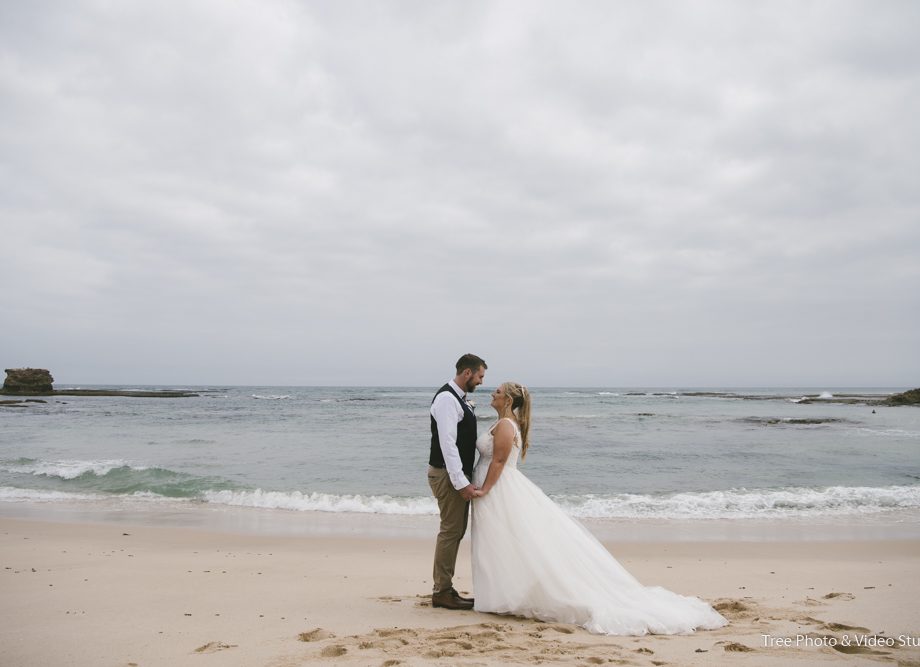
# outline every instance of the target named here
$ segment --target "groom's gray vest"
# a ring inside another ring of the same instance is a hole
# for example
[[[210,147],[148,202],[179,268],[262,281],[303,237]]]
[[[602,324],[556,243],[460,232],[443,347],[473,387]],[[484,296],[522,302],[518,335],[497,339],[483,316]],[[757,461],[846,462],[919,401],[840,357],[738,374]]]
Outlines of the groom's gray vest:
[[[449,384],[446,384],[435,393],[435,398],[441,393],[447,391],[459,402],[463,412],[463,418],[457,425],[457,435],[456,444],[462,464],[462,469],[468,480],[472,481],[472,474],[476,449],[477,430],[476,417],[469,405],[457,394]],[[441,450],[436,420],[431,415],[431,447],[429,464],[434,467],[444,469],[445,464]]]

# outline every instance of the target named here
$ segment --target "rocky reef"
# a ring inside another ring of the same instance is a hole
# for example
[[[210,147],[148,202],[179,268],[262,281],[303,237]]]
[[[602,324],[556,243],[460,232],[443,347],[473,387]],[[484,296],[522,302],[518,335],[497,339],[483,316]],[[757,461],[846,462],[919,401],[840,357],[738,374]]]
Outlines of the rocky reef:
[[[47,401],[40,399],[22,399],[18,400],[0,400],[0,407],[28,407],[29,404],[46,404]]]
[[[895,406],[906,405],[920,405],[920,388],[915,388],[899,394],[895,394],[887,398],[882,404]]]
[[[69,389],[67,390],[55,390],[53,395],[66,396],[115,396],[130,397],[153,398],[174,398],[195,397],[200,395],[192,392],[173,390],[153,390],[149,391],[127,390],[89,389]]]
[[[18,395],[49,395],[53,393],[53,377],[47,369],[18,368],[20,369],[6,369],[6,378],[3,384],[2,393]]]
[[[134,397],[169,398],[194,397],[200,395],[192,392],[167,390],[152,390],[148,391],[132,390],[97,389],[76,389],[54,390],[53,385],[53,378],[48,369],[19,368],[21,369],[6,369],[6,377],[0,394],[19,396],[44,395],[73,396],[111,396]],[[2,405],[14,405],[13,401],[3,401]],[[21,404],[34,401],[19,401],[14,404]]]

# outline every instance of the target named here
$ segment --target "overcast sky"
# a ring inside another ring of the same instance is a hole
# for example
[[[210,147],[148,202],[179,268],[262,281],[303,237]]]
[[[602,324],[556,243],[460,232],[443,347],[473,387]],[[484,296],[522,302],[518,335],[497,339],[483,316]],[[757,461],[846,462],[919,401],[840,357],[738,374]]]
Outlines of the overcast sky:
[[[154,2],[0,1],[0,365],[49,367],[59,383],[440,385],[461,353],[473,351],[488,360],[487,386],[509,378],[536,386],[919,386],[920,362],[920,3],[914,1],[742,2],[328,2],[195,0]]]

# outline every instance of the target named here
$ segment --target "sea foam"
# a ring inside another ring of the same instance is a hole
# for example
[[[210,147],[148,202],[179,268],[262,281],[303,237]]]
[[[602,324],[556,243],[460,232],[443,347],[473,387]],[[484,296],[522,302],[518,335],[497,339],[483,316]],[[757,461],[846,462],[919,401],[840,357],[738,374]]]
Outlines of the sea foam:
[[[570,515],[585,518],[649,518],[672,519],[748,519],[860,515],[896,509],[920,509],[920,486],[860,487],[833,486],[822,488],[744,489],[659,495],[623,494],[607,495],[561,496],[555,498]]]
[[[614,494],[556,495],[550,496],[571,516],[588,519],[662,519],[685,520],[726,519],[768,519],[867,515],[894,510],[920,510],[920,486],[860,487],[834,487],[821,488],[747,489],[655,495],[649,494]],[[219,505],[281,510],[406,515],[436,515],[438,511],[436,501],[430,496],[412,496],[402,497],[386,495],[338,494],[317,492],[215,489],[208,489],[183,497],[142,490],[129,493],[77,493],[53,490],[0,487],[0,502],[59,502],[121,499],[126,502],[202,502]]]
[[[432,497],[408,497],[402,498],[385,495],[342,495],[323,493],[314,493],[267,491],[257,489],[249,491],[238,491],[224,490],[203,492],[202,497],[206,502],[234,506],[307,511],[369,513],[384,514],[421,515],[438,514],[437,505]]]
[[[920,486],[864,487],[834,487],[822,488],[794,488],[763,490],[734,489],[723,491],[658,495],[631,494],[551,496],[566,512],[575,517],[607,519],[616,518],[693,519],[745,519],[859,515],[891,510],[920,508]],[[424,496],[402,497],[375,495],[288,492],[256,490],[219,490],[202,492],[202,499],[210,503],[247,507],[309,511],[415,515],[434,515],[439,511],[433,498]]]
[[[0,487],[0,502],[65,502],[99,500],[105,497],[97,494],[61,492],[50,490],[26,489],[11,487]]]

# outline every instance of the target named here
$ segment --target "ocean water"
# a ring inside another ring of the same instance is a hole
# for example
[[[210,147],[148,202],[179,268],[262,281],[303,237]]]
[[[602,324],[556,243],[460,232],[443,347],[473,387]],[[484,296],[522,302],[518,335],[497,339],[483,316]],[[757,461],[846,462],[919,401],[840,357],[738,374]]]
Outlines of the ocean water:
[[[438,513],[426,483],[429,431],[428,409],[435,387],[171,387],[201,392],[191,399],[50,396],[47,403],[0,409],[0,503],[69,507],[93,504],[170,507],[235,506],[303,512],[432,515]],[[880,407],[842,402],[851,395],[880,398],[902,388],[864,389],[857,388],[692,390],[608,388],[534,388],[531,448],[520,469],[574,516],[595,519],[654,519],[699,520],[899,517],[920,518],[920,408]],[[481,433],[495,420],[486,386],[474,393]],[[800,401],[806,394],[823,397],[812,403]],[[106,387],[120,389],[148,389],[152,387]]]

